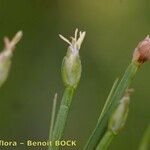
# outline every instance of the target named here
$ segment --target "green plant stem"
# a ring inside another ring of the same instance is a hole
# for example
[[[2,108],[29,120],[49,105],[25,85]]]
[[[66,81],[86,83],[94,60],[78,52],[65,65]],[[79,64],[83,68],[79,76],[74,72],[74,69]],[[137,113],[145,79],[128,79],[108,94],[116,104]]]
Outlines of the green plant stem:
[[[69,86],[65,89],[63,96],[60,106],[60,108],[58,112],[56,120],[52,134],[52,136],[51,140],[53,143],[57,140],[60,140],[62,138],[64,131],[65,127],[68,114],[69,110],[73,95],[74,91],[74,88]],[[60,148],[58,147],[53,144],[53,146],[48,148],[50,149],[48,150],[57,150]]]
[[[114,82],[114,83],[111,89],[106,101],[103,108],[99,118],[98,121],[99,122],[106,112],[111,103],[112,98],[111,100],[111,98],[113,95],[115,91],[118,84],[119,79],[117,78]]]
[[[103,115],[103,116],[100,117],[96,126],[87,143],[84,148],[84,150],[95,150],[95,149],[99,142],[102,138],[107,128],[107,126],[108,120],[110,116],[113,111],[117,106],[126,89],[128,88],[134,78],[137,71],[140,66],[141,65],[133,62],[128,66],[128,67],[125,72],[123,76],[114,93],[110,100],[111,102],[109,106],[106,109]]]
[[[111,103],[111,98],[113,95],[115,91],[118,84],[119,79],[117,78],[114,82],[112,87],[110,91],[106,101],[103,108],[99,118],[98,121],[99,123],[102,117],[103,117]],[[91,138],[94,136],[95,132],[92,132]],[[96,129],[96,128],[95,127],[95,129]]]
[[[112,131],[108,130],[105,134],[100,142],[97,147],[96,150],[106,150],[115,136]]]
[[[144,134],[141,141],[140,145],[139,150],[149,150],[150,142],[150,125],[149,125]]]
[[[53,104],[52,111],[51,120],[50,131],[49,136],[49,140],[51,140],[52,136],[53,126],[54,128],[55,116],[56,112],[57,98],[57,93],[56,93],[53,100]]]

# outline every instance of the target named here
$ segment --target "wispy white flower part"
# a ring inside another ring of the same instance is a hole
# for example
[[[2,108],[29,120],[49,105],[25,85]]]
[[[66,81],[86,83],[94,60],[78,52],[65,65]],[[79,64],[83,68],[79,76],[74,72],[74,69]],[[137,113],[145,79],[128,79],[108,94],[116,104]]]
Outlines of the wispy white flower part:
[[[79,50],[80,48],[82,43],[85,37],[86,32],[80,32],[79,38],[78,39],[76,43],[78,47]]]
[[[72,46],[71,42],[66,38],[60,34],[59,33],[59,37],[71,46]]]
[[[5,46],[4,49],[0,54],[0,58],[3,59],[5,57],[10,57],[12,54],[14,50],[17,43],[19,42],[23,35],[22,31],[17,32],[16,34],[12,39],[11,41],[8,37],[6,37],[4,38],[4,42]]]
[[[0,52],[0,86],[2,86],[2,85],[6,80],[8,76],[11,65],[11,58],[16,45],[20,40],[21,39],[23,34],[22,31],[20,31],[11,39],[13,40],[9,40],[9,38],[7,37],[4,38],[4,48],[2,52]]]
[[[78,54],[80,48],[85,36],[86,32],[85,31],[81,32],[80,30],[79,34],[79,38],[78,35],[78,29],[76,29],[75,32],[74,37],[71,37],[71,42],[66,38],[60,34],[59,33],[59,37],[63,40],[68,43],[71,49],[73,54]]]
[[[5,47],[7,50],[10,49],[14,49],[15,45],[19,42],[22,37],[23,34],[22,31],[18,31],[20,32],[17,32],[15,36],[14,36],[12,40],[8,40],[10,39],[7,37],[4,38]]]

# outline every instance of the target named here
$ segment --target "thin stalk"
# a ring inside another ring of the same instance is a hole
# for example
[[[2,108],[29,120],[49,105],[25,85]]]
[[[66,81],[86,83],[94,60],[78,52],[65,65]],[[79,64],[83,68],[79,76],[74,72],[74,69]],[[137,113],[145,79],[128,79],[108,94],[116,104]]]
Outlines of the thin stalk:
[[[76,29],[75,32],[74,37],[71,37],[71,42],[63,36],[61,35],[59,35],[61,39],[62,39],[69,44],[69,46],[67,50],[67,53],[63,60],[61,69],[62,79],[65,86],[66,87],[63,95],[59,110],[57,116],[56,120],[52,134],[52,139],[51,137],[52,143],[52,147],[49,147],[49,150],[58,150],[60,146],[56,146],[55,143],[56,140],[61,140],[61,139],[63,136],[67,119],[70,107],[75,89],[76,89],[81,77],[82,67],[80,58],[79,53],[80,48],[83,41],[86,33],[80,31],[79,34],[79,38],[78,35],[78,29]]]
[[[140,144],[139,150],[149,150],[150,146],[149,148],[150,144],[150,125],[149,125],[142,138],[142,140]]]
[[[106,150],[115,136],[115,135],[112,131],[108,130],[103,137],[101,141],[98,145],[96,149],[97,150]]]
[[[111,100],[113,99],[111,99],[115,91],[118,84],[119,79],[117,78],[114,82],[109,94],[102,110],[102,111],[98,120],[100,121],[103,116],[107,110],[110,104],[111,104]]]
[[[113,111],[117,106],[126,89],[128,88],[134,78],[137,71],[140,65],[138,63],[132,62],[128,67],[125,72],[123,76],[114,93],[112,97],[111,98],[111,103],[106,109],[103,115],[98,122],[96,126],[87,143],[84,148],[84,150],[94,150],[98,144],[100,140],[101,140],[107,128],[108,120],[110,116]]]
[[[118,84],[119,79],[117,78],[114,82],[109,94],[103,108],[99,118],[98,121],[99,123],[101,119],[104,115],[111,103],[111,98],[113,95],[115,91]],[[91,135],[91,138],[94,136],[95,132],[94,130]],[[95,130],[98,128],[93,129]]]
[[[50,132],[49,136],[49,140],[51,140],[52,137],[52,133],[54,125],[55,119],[56,110],[57,100],[57,93],[56,93],[53,100],[52,112],[51,119]]]
[[[53,144],[53,146],[48,148],[50,149],[48,150],[57,150],[60,148],[54,145],[56,144],[54,144],[56,140],[60,140],[62,138],[64,131],[67,119],[67,118],[69,111],[70,106],[72,99],[74,91],[74,88],[69,86],[65,89],[63,96],[60,106],[60,108],[58,112],[56,120],[52,134],[52,139],[51,137]]]

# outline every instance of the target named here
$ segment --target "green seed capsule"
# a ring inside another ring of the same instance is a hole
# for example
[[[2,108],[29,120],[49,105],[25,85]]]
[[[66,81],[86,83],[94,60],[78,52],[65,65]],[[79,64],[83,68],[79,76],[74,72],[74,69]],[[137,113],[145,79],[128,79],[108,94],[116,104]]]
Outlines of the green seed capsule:
[[[72,55],[69,51],[67,55],[67,56],[64,57],[62,64],[62,75],[63,81],[66,86],[69,86],[76,87],[79,81],[80,81],[81,73],[81,61],[79,55],[73,56],[75,55]],[[67,50],[70,51],[70,48]]]
[[[76,30],[75,32],[75,36],[76,37],[72,38],[72,42],[71,42],[61,35],[60,34],[60,38],[61,38],[69,44],[69,45],[66,56],[64,58],[62,64],[61,73],[62,71],[62,78],[65,85],[66,86],[70,86],[76,88],[77,85],[80,80],[82,69],[81,62],[79,54],[79,50],[83,41],[83,40],[85,36],[85,32],[80,32],[79,38],[77,40],[77,36],[78,30]]]
[[[124,126],[128,115],[129,107],[130,99],[129,94],[125,94],[125,95],[121,100],[118,106],[111,116],[109,121],[108,126],[109,130],[111,130],[114,134],[118,134],[118,133]]]

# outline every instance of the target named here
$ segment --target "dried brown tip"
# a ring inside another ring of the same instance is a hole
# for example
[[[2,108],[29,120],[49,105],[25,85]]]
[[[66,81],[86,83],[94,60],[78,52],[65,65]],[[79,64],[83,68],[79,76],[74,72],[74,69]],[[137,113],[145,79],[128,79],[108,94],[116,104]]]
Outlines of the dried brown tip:
[[[145,39],[143,41],[139,42],[138,46],[136,47],[134,53],[133,52],[133,57],[132,61],[135,62],[142,64],[143,63],[148,60],[150,60],[150,38],[148,34]]]

